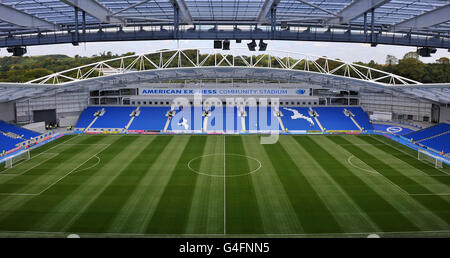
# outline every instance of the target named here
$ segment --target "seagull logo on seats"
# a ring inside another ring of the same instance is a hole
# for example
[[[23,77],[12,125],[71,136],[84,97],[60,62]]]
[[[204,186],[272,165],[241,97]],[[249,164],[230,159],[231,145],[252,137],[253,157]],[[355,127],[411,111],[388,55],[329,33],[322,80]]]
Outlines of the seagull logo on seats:
[[[289,108],[284,107],[284,109],[289,111],[293,112],[293,116],[292,114],[291,119],[295,120],[296,119],[304,119],[308,121],[313,127],[314,125],[314,120],[313,122],[312,118],[305,116],[302,114],[297,110]]]
[[[190,129],[189,128],[188,120],[187,119],[183,117],[182,120],[182,122],[177,124],[180,126],[183,126],[185,129],[186,130]]]

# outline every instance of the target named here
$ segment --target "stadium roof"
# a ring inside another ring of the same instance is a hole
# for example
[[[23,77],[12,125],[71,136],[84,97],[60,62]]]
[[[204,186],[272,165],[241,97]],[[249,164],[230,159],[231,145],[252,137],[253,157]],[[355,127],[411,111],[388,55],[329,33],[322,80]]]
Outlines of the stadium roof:
[[[0,47],[69,43],[132,40],[173,39],[245,39],[303,40],[316,41],[351,42],[416,46],[424,46],[442,48],[450,48],[450,1],[444,0],[286,0],[106,0],[1,0],[0,5]]]

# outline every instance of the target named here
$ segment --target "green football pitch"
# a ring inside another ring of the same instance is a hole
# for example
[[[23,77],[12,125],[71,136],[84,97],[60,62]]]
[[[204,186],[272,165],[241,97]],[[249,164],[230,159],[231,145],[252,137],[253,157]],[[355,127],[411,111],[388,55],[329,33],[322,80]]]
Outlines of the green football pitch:
[[[450,236],[450,168],[435,169],[432,164],[417,160],[417,152],[381,136],[365,135],[304,136],[282,135],[276,144],[262,145],[258,135],[99,135],[95,136],[80,135],[64,137],[32,151],[30,160],[20,162],[10,169],[0,168],[0,236],[64,237],[70,234],[85,236],[158,236],[220,237],[225,236],[270,237],[365,237],[370,234],[385,236]]]

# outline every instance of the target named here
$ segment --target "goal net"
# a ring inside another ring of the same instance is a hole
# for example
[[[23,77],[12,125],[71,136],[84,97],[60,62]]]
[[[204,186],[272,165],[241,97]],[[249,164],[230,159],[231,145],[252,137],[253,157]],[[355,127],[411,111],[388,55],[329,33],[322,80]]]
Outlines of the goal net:
[[[11,158],[5,161],[5,168],[11,168],[18,163],[24,160],[29,160],[30,158],[30,151],[28,150],[26,150],[19,153]]]
[[[442,168],[442,161],[440,157],[432,154],[428,152],[418,149],[418,160],[421,160],[429,162],[433,164],[435,168]]]

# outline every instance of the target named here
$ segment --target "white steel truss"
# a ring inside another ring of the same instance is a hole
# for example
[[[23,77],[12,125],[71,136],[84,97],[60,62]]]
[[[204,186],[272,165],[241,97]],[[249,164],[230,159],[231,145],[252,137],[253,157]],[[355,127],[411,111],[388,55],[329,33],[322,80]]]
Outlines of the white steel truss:
[[[226,67],[271,68],[271,69],[294,70],[337,76],[376,83],[381,85],[394,86],[421,85],[421,83],[401,76],[358,64],[343,61],[338,59],[285,51],[268,51],[257,55],[250,51],[248,55],[242,54],[245,49],[236,49],[232,51],[228,51],[205,49],[187,49],[158,51],[150,53],[126,56],[98,62],[74,68],[52,74],[27,82],[27,84],[63,85],[73,82],[114,75],[133,73],[152,70],[157,70],[187,68]]]

